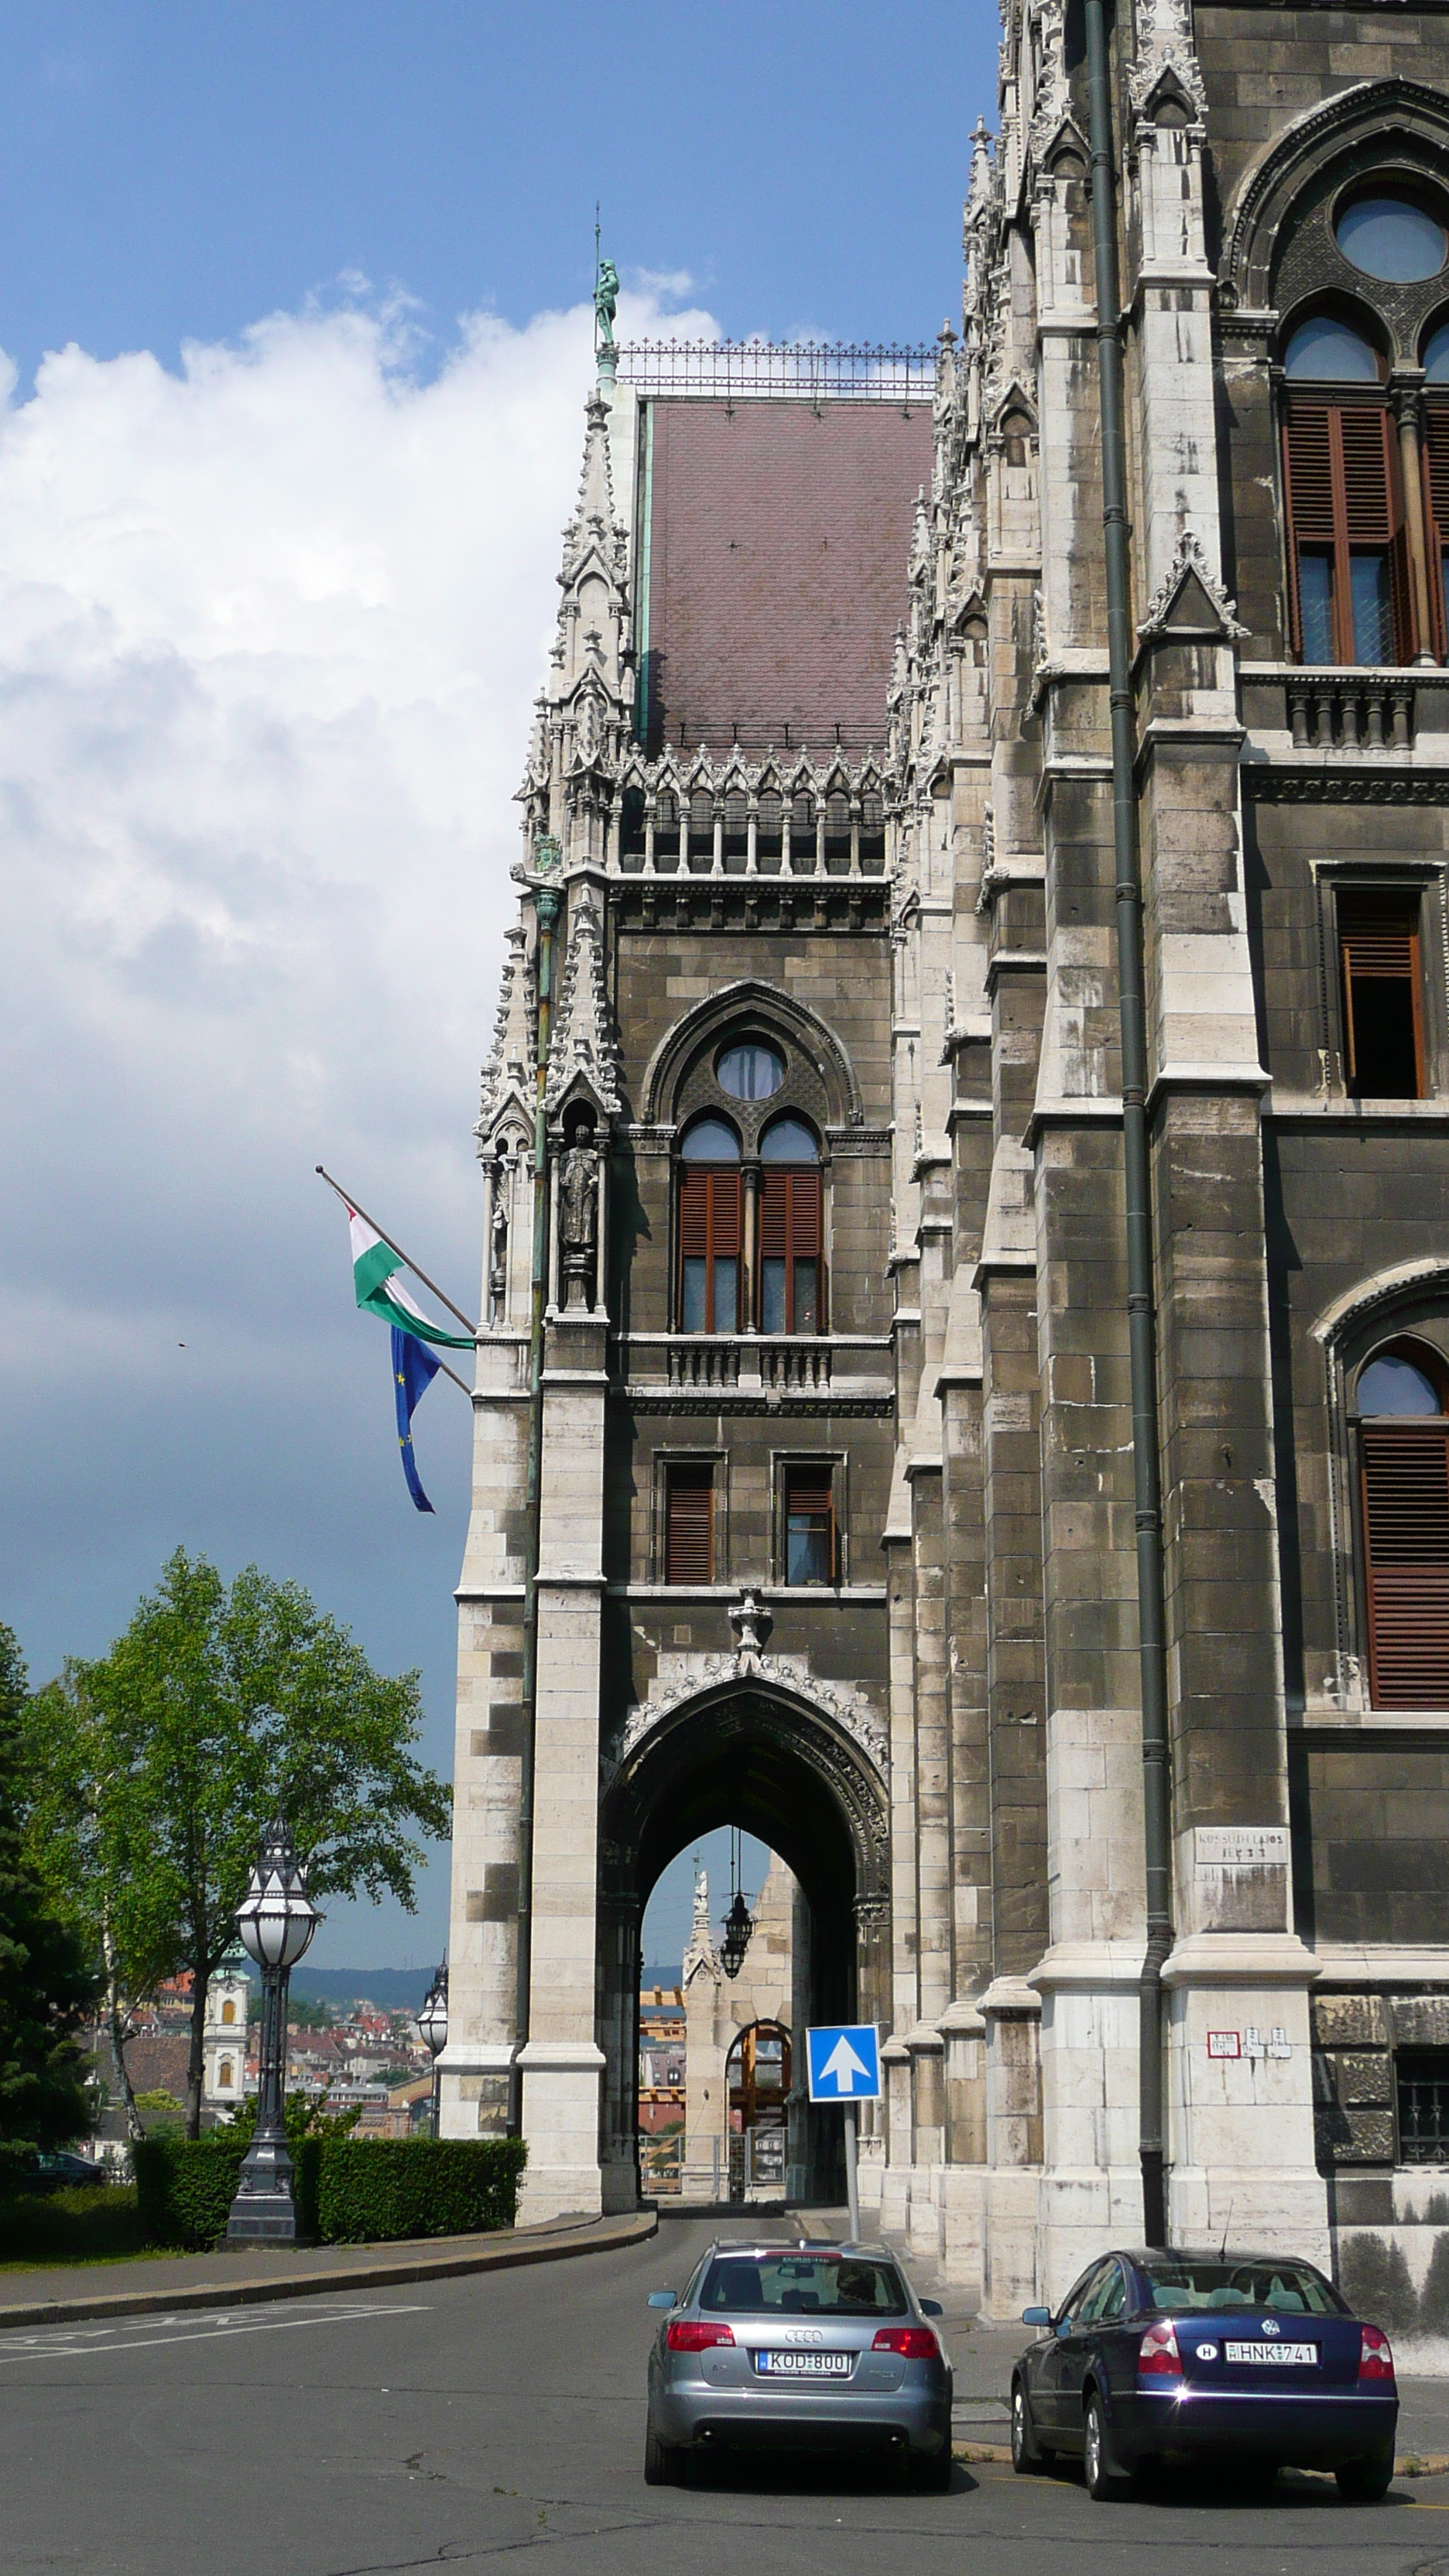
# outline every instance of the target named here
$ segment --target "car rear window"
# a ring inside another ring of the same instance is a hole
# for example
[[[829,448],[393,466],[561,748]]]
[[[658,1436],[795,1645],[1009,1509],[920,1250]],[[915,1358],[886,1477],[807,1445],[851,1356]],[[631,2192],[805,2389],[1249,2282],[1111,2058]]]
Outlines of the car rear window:
[[[704,2311],[738,2314],[829,2314],[837,2316],[903,2316],[910,2310],[902,2277],[890,2261],[849,2255],[781,2253],[777,2254],[726,2255],[715,2258],[704,2284],[699,2304]]]
[[[1154,2304],[1163,2309],[1212,2310],[1260,2309],[1279,2314],[1343,2315],[1347,2311],[1330,2285],[1308,2266],[1285,2261],[1244,2262],[1182,2259],[1143,2267]]]

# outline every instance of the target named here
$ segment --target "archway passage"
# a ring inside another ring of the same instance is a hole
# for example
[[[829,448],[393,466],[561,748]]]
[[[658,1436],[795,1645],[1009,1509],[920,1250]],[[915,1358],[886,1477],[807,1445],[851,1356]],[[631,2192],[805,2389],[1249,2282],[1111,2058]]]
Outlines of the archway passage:
[[[776,1684],[743,1677],[714,1686],[662,1714],[623,1759],[605,1794],[601,1823],[599,2023],[606,2060],[603,2154],[608,2206],[628,2206],[638,2189],[637,2110],[640,1937],[644,1909],[659,1875],[676,1853],[721,1825],[740,1826],[779,1855],[800,1885],[802,1952],[793,1978],[801,2022],[884,2018],[887,1997],[889,1828],[884,1786],[870,1757],[822,1711]],[[843,2140],[838,2119],[812,2113],[802,2119],[805,2196],[834,2202],[843,2193]],[[803,2045],[796,2030],[797,2065],[803,2066]]]
[[[769,2190],[779,2196],[785,2188],[788,2109],[793,2069],[791,2032],[779,2021],[755,2021],[738,2031],[726,2057],[725,2080],[730,2136],[729,2188],[731,2200],[744,2200],[750,2191]]]

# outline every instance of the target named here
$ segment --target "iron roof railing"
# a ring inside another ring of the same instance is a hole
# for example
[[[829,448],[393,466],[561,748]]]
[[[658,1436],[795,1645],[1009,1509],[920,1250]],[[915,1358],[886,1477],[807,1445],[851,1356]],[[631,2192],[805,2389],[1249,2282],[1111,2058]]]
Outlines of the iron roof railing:
[[[931,401],[934,393],[937,352],[934,345],[815,343],[773,343],[757,340],[715,342],[657,339],[625,343],[617,351],[618,374],[640,392],[736,398],[851,399],[911,404]]]

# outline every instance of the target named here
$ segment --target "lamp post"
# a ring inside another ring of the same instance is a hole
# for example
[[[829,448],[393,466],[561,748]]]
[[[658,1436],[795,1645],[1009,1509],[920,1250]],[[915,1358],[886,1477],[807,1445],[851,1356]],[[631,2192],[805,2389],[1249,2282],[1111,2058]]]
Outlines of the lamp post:
[[[419,2029],[434,2059],[432,2097],[432,2135],[436,2138],[439,2133],[440,2103],[440,2079],[438,2061],[448,2037],[448,1974],[446,1960],[438,1968],[419,2016]]]
[[[279,1813],[265,1829],[245,1897],[237,1913],[238,1932],[246,1950],[261,1969],[263,1990],[258,2111],[255,2133],[242,2164],[227,2229],[228,2242],[296,2242],[297,2233],[292,2161],[286,2139],[284,2104],[287,1993],[290,1970],[303,1957],[320,1917],[306,1889],[306,1868],[297,1857],[287,1825]]]

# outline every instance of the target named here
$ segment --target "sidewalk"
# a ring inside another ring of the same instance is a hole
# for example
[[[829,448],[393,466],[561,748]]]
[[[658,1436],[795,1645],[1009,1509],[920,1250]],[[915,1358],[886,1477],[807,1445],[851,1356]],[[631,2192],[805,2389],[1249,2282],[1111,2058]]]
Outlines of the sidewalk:
[[[86,2266],[51,2267],[0,2273],[0,2329],[120,2316],[256,2303],[323,2293],[410,2285],[425,2280],[550,2261],[627,2246],[655,2235],[658,2218],[649,2210],[609,2219],[559,2222],[543,2227],[384,2244],[286,2249],[250,2248]]]

